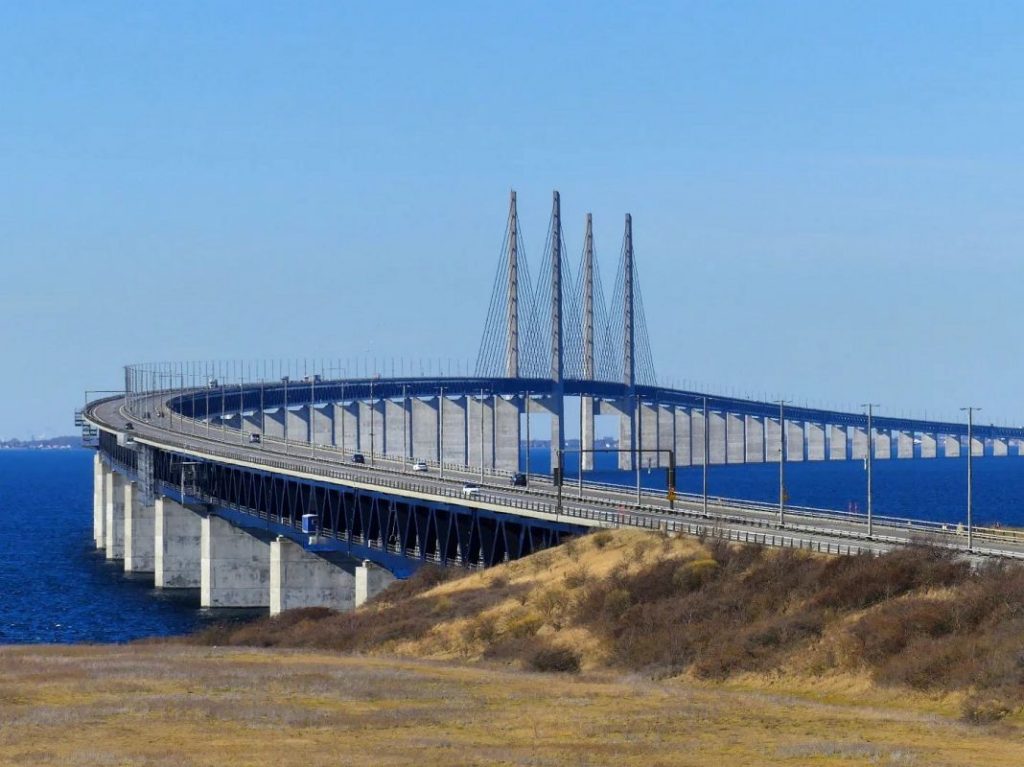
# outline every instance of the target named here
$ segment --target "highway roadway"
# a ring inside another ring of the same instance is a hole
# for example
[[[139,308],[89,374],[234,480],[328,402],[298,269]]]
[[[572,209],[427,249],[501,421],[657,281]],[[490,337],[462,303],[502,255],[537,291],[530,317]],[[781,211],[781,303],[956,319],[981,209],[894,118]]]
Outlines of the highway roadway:
[[[120,398],[93,402],[85,413],[89,422],[108,431],[130,433],[135,441],[200,457],[263,468],[323,481],[345,484],[511,514],[550,519],[561,518],[579,525],[602,527],[630,526],[684,533],[711,535],[734,540],[836,553],[882,552],[897,546],[919,542],[968,551],[965,531],[922,520],[876,518],[869,538],[865,517],[821,509],[785,508],[784,523],[780,523],[778,507],[732,499],[708,498],[706,513],[703,497],[682,494],[671,505],[663,492],[644,491],[638,501],[636,490],[584,482],[581,490],[575,481],[566,482],[560,495],[547,475],[531,475],[528,487],[511,487],[509,473],[475,469],[428,463],[428,472],[414,472],[410,459],[364,454],[367,464],[353,463],[352,454],[330,446],[263,437],[260,444],[249,444],[247,433],[177,416],[163,402],[178,391],[152,395],[143,411],[168,415],[141,420],[127,413]],[[973,537],[973,558],[1007,557],[1024,559],[1024,532],[976,527]],[[473,498],[463,492],[466,482],[480,487]]]

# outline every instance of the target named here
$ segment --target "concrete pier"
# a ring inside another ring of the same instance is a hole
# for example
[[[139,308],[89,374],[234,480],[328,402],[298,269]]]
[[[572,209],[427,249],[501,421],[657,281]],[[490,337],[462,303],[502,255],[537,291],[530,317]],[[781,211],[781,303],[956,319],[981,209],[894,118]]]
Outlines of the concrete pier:
[[[581,416],[580,429],[581,449],[585,451],[594,449],[595,410],[593,397],[580,397],[580,412]],[[594,467],[594,453],[582,452],[580,456],[583,471],[591,471]],[[501,444],[499,441],[499,449]]]
[[[664,450],[674,449],[675,437],[675,421],[671,406],[659,404],[657,412],[657,423],[658,445],[659,449]],[[669,453],[659,453],[659,466],[664,467],[669,466]]]
[[[390,400],[384,400],[384,417],[387,451],[388,457],[403,458],[409,458],[408,446],[409,432],[408,415],[406,409],[406,402],[402,400]]]
[[[368,600],[373,598],[382,591],[396,579],[389,571],[365,559],[355,570],[355,607],[360,607]]]
[[[358,426],[359,451],[368,455],[372,452],[379,454],[386,452],[386,440],[384,426],[383,404],[379,399],[374,399],[372,409],[370,401],[358,401]]]
[[[486,468],[493,468],[494,464],[493,415],[490,399],[486,397],[473,396],[468,399],[467,423],[468,465],[477,469],[482,465]]]
[[[270,607],[270,539],[264,539],[217,516],[207,515],[202,518],[200,576],[200,602],[202,607]]]
[[[155,504],[146,503],[140,492],[136,482],[124,482],[124,572],[154,572],[155,516]]]
[[[825,428],[823,424],[808,422],[806,426],[807,452],[807,461],[823,461],[826,457],[826,447]]]
[[[109,470],[100,458],[99,452],[95,452],[93,464],[94,486],[94,505],[93,509],[94,519],[94,541],[97,549],[105,548],[106,543],[106,507],[105,494],[107,481],[105,476]]]
[[[270,543],[269,596],[270,615],[275,615],[285,610],[315,606],[344,611],[355,609],[355,576],[356,560],[349,559],[344,563],[340,557],[334,558],[308,551],[295,541],[280,536]]]
[[[693,409],[690,414],[691,457],[693,465],[703,465],[705,461],[705,435],[706,421],[704,417],[703,410]],[[707,463],[711,463],[709,455]],[[710,449],[708,445],[708,453],[710,453]]]
[[[781,455],[781,427],[778,419],[770,418],[765,418],[765,453],[767,462],[779,462]]]
[[[726,451],[727,447],[726,436],[726,427],[725,414],[709,410],[708,417],[709,443],[709,463],[713,465],[726,463]]]
[[[921,445],[920,456],[923,458],[935,458],[937,454],[937,442],[936,435],[921,433]]]
[[[691,436],[691,424],[689,411],[681,407],[674,408],[676,454],[677,466],[688,466],[693,464],[693,448]],[[702,446],[699,453],[703,455]]]
[[[343,453],[350,454],[359,451],[359,439],[360,425],[355,403],[336,403],[334,420],[335,436],[335,444],[343,449]]]
[[[765,459],[765,437],[763,420],[756,416],[746,415],[744,419],[745,447],[745,462],[750,463],[762,463]]]
[[[494,458],[495,468],[506,471],[515,471],[519,470],[520,420],[520,412],[518,400],[501,397],[495,397],[494,402],[494,428],[496,436],[495,454]],[[591,428],[591,441],[589,448],[593,448],[593,430]]]
[[[902,459],[913,458],[914,454],[913,445],[914,445],[913,434],[909,432],[901,431],[897,433],[897,458]]]
[[[466,428],[466,411],[465,398],[452,399],[445,397],[441,406],[442,410],[441,415],[443,431],[442,438],[442,454],[441,459],[444,463],[466,465],[467,461]]]
[[[745,425],[743,417],[729,412],[726,416],[726,458],[728,463],[743,463],[745,459],[746,448]]]
[[[994,439],[992,442],[992,455],[996,457],[1004,457],[1008,455],[1008,440]]]
[[[786,460],[790,462],[805,461],[805,449],[804,428],[802,423],[786,420]]]
[[[309,415],[313,440],[316,444],[321,445],[329,446],[334,444],[334,426],[333,422],[334,414],[334,409],[333,405],[318,407],[313,407]]]
[[[154,585],[159,588],[198,588],[200,584],[202,521],[201,514],[183,506],[170,498],[158,496],[155,503],[154,516]]]
[[[846,460],[848,450],[846,429],[842,426],[832,424],[829,428],[829,460]]]
[[[106,476],[104,496],[106,512],[105,517],[105,549],[106,559],[124,559],[124,477],[116,471],[109,471]]]
[[[289,441],[296,442],[309,442],[310,437],[309,425],[310,419],[308,406],[303,406],[296,409],[289,409],[286,411],[286,437]]]
[[[971,442],[971,456],[984,456],[984,445],[982,440],[976,437],[972,437]]]
[[[413,398],[411,402],[411,424],[412,458],[419,460],[438,461],[438,430],[436,401],[432,402]]]
[[[959,457],[961,448],[960,440],[958,437],[949,435],[943,435],[942,439],[943,443],[943,452],[945,457],[952,458]]]
[[[285,434],[285,412],[283,408],[279,408],[275,410],[267,411],[264,415],[265,431],[265,435],[270,438],[283,439]]]
[[[862,460],[867,457],[868,445],[868,439],[866,429],[862,427],[847,427],[852,436],[851,443],[852,441],[851,458],[855,460]]]
[[[883,431],[875,430],[874,441],[874,458],[879,459],[887,460],[892,458],[891,434],[887,431]]]

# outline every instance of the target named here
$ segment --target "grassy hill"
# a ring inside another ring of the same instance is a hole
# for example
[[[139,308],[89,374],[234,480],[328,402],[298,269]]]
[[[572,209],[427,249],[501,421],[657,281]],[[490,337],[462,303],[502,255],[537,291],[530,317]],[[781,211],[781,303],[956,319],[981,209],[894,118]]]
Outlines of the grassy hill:
[[[308,648],[425,659],[477,661],[539,671],[625,672],[651,679],[673,678],[728,688],[777,689],[850,701],[876,694],[912,696],[919,706],[960,716],[973,723],[1024,724],[1024,567],[994,563],[975,571],[946,553],[928,548],[903,549],[880,557],[833,557],[667,537],[635,531],[603,531],[527,558],[484,571],[468,573],[431,569],[396,584],[358,612],[343,614],[320,609],[300,610],[244,625],[216,627],[184,641],[200,644]]]

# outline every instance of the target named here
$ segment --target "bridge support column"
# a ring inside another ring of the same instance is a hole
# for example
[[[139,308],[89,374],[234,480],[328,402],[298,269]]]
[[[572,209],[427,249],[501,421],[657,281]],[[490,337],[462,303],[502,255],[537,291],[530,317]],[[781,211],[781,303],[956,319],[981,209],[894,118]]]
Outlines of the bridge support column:
[[[984,456],[984,444],[981,439],[972,436],[970,448],[972,456]]]
[[[913,442],[913,434],[905,431],[899,431],[897,434],[897,459],[906,459],[914,457]]]
[[[781,427],[779,421],[769,417],[764,418],[765,430],[765,450],[766,462],[779,462],[781,458]]]
[[[726,422],[726,458],[728,463],[743,463],[745,459],[745,423],[741,416],[731,413],[725,414]]]
[[[618,469],[623,470],[632,470],[634,466],[633,461],[635,457],[634,453],[635,447],[633,443],[633,431],[634,417],[632,413],[633,403],[622,401],[619,419],[619,432],[618,449],[630,452],[619,452],[618,457]]]
[[[136,482],[126,482],[124,486],[124,507],[125,511],[124,534],[124,572],[154,572],[155,506],[143,502]]]
[[[158,496],[155,503],[154,522],[154,583],[157,588],[196,588],[200,587],[202,522],[202,515],[166,497]]]
[[[105,502],[106,509],[105,532],[105,547],[106,559],[124,559],[124,477],[116,471],[110,470],[106,477]]]
[[[313,407],[309,409],[310,424],[310,428],[314,442],[319,445],[329,446],[334,444],[334,408],[331,404],[323,407]]]
[[[581,449],[586,450],[594,450],[595,409],[593,397],[581,397]],[[594,467],[594,453],[581,453],[580,458],[584,471],[592,471]]]
[[[262,433],[262,423],[261,414],[258,410],[256,413],[248,414],[243,414],[243,429],[248,433]]]
[[[338,403],[334,405],[335,411],[334,421],[335,427],[335,444],[342,448],[343,452],[350,454],[359,451],[359,421],[356,403]]]
[[[202,517],[200,582],[201,596],[200,601],[202,607],[269,607],[270,548],[269,541],[261,539],[221,518],[213,515]]]
[[[994,439],[992,445],[993,450],[992,451],[993,456],[998,457],[1004,457],[1008,455],[1008,444],[1007,440],[999,439]]]
[[[807,422],[807,461],[822,461],[826,459],[825,428],[823,424]]]
[[[520,410],[518,398],[509,400],[501,397],[494,397],[494,427],[496,443],[494,448],[495,468],[506,471],[515,471],[519,470],[520,426]],[[593,448],[593,429],[590,433],[591,441],[588,447]]]
[[[707,427],[709,431],[709,464],[726,464],[727,443],[726,424],[724,413],[709,411]]]
[[[959,437],[951,435],[944,435],[942,436],[944,456],[948,458],[955,458],[959,457],[961,449],[961,443]]]
[[[466,437],[467,423],[467,410],[465,398],[451,399],[445,396],[441,416],[443,429],[442,442],[442,452],[441,461],[447,464],[467,465]]]
[[[933,434],[921,433],[921,445],[920,454],[922,458],[935,458],[937,453],[937,444],[936,435]]]
[[[851,458],[855,460],[862,460],[867,457],[868,441],[866,430],[864,427],[852,426],[847,428],[852,436],[852,443]]]
[[[303,607],[325,607],[341,611],[351,611],[355,605],[355,560],[351,561],[347,569],[340,563],[306,550],[300,544],[282,536],[270,542],[269,599],[270,615],[276,615],[285,610]]]
[[[829,460],[846,460],[848,451],[847,438],[847,434],[846,430],[843,426],[835,425],[829,425]]]
[[[640,440],[642,452],[641,459],[643,467],[659,466],[659,455],[657,451],[659,447],[658,412],[658,403],[642,403],[640,410]]]
[[[266,412],[264,417],[265,423],[265,433],[267,437],[279,439],[283,439],[285,435],[285,411],[282,407],[275,410]]]
[[[494,416],[489,398],[485,395],[482,400],[479,394],[467,398],[467,422],[466,426],[468,447],[468,466],[478,468],[482,465],[486,468],[493,468],[494,464],[493,448],[494,444]]]
[[[360,607],[367,601],[373,598],[382,591],[396,579],[389,571],[365,559],[355,570],[355,607]]]
[[[419,460],[427,460],[434,461],[438,460],[437,411],[435,403],[413,398],[411,404],[412,457]]]
[[[384,416],[387,453],[389,457],[408,458],[409,454],[407,441],[409,436],[408,419],[405,400],[395,400],[384,400]]]
[[[690,412],[690,427],[692,464],[704,466],[705,461],[706,433],[707,423],[702,409],[693,408]],[[710,456],[707,456],[709,460],[707,461],[710,465]],[[710,452],[710,445],[708,449]]]
[[[677,406],[674,409],[675,431],[675,445],[677,466],[688,466],[694,463],[692,449],[690,412],[685,408]],[[703,454],[701,447],[701,455]]]
[[[106,540],[105,526],[106,520],[106,507],[105,494],[107,482],[106,474],[110,471],[100,457],[98,450],[94,454],[93,468],[94,480],[94,541],[97,549],[105,548]]]
[[[675,421],[671,407],[663,404],[659,404],[657,413],[658,445],[659,449],[663,450],[674,449],[675,441]],[[658,458],[659,466],[664,467],[669,467],[669,455],[666,453],[659,453]]]
[[[764,424],[761,418],[751,415],[745,415],[744,419],[745,463],[763,463],[765,459],[765,443]]]
[[[892,458],[891,434],[887,431],[874,430],[874,458],[879,459],[887,460]]]
[[[310,436],[310,417],[309,406],[304,406],[295,410],[290,409],[285,411],[286,421],[286,435],[288,440],[292,442],[309,442]]]
[[[804,423],[792,421],[786,419],[786,460],[789,462],[795,462],[804,461],[806,457],[806,450],[804,428]]]
[[[1024,440],[1015,440],[1016,448],[1017,451],[1016,454],[1019,457],[1024,456]]]

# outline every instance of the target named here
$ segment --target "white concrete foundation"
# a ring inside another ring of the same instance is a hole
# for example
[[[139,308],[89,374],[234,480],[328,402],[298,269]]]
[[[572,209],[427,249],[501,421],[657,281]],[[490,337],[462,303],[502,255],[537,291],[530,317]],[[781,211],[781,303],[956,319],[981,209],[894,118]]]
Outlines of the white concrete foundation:
[[[835,425],[830,425],[829,430],[829,460],[846,460],[848,451],[846,430],[843,426]]]
[[[746,445],[744,420],[741,416],[730,413],[726,415],[726,458],[728,463],[743,463],[745,459]]]
[[[823,424],[809,422],[806,424],[807,458],[808,461],[821,461],[826,459],[826,451],[825,428]]]
[[[802,423],[786,420],[786,460],[789,462],[804,461],[806,456],[805,449],[805,443],[804,428]]]
[[[693,450],[691,436],[690,412],[680,406],[674,409],[676,457],[678,466],[690,466],[693,462]],[[700,453],[702,457],[703,452],[701,447]]]
[[[496,397],[494,401],[494,427],[497,437],[495,448],[495,468],[507,471],[515,471],[519,470],[520,417],[518,400]],[[591,429],[591,438],[594,431]],[[591,441],[590,448],[594,447]]]
[[[954,458],[959,457],[961,449],[960,439],[958,437],[949,435],[944,435],[942,439],[943,441],[943,452],[945,457]]]
[[[94,455],[93,467],[94,481],[94,540],[96,548],[101,549],[106,546],[106,507],[105,494],[107,482],[106,475],[109,470],[101,459],[98,450]]]
[[[124,559],[124,477],[115,471],[109,471],[106,477],[104,497],[106,510],[105,529],[105,549],[106,559]]]
[[[745,423],[745,461],[748,463],[762,463],[765,459],[765,440],[763,420],[757,416],[747,415],[744,417]]]
[[[417,460],[436,461],[438,457],[437,412],[436,403],[413,398],[411,402],[411,427],[412,457]]]
[[[897,433],[897,458],[901,459],[914,458],[913,443],[913,433],[901,431]]]
[[[927,434],[921,433],[921,443],[920,456],[923,458],[935,458],[937,453],[937,442],[935,434]]]
[[[299,544],[287,538],[279,537],[270,543],[269,600],[270,614],[275,615],[286,610],[304,607],[325,607],[341,611],[348,611],[355,608],[355,561],[348,569],[317,554],[306,550]]]
[[[270,542],[261,539],[217,516],[209,515],[202,518],[200,577],[200,602],[202,607],[269,607],[270,597]]]
[[[154,572],[155,514],[155,505],[143,503],[137,483],[127,482],[124,485],[124,508],[125,512],[124,533],[124,572]]]
[[[183,506],[170,498],[158,496],[155,503],[154,516],[154,585],[159,588],[196,588],[200,586],[202,516],[197,512]]]

